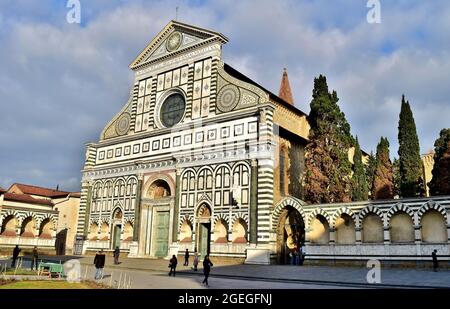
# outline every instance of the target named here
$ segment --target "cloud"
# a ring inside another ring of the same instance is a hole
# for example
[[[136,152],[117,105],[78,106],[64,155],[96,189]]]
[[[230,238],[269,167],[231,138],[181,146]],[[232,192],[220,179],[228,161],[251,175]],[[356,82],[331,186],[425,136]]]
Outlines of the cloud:
[[[396,139],[401,96],[404,92],[412,105],[423,153],[431,148],[441,128],[448,127],[450,83],[450,41],[443,39],[450,36],[450,6],[444,1],[382,1],[382,24],[367,24],[365,1],[327,1],[261,0],[256,7],[254,1],[124,1],[118,0],[82,1],[82,25],[65,23],[66,10],[64,2],[46,1],[32,2],[22,0],[0,2],[0,103],[3,110],[0,114],[2,149],[0,156],[2,167],[0,185],[8,187],[8,182],[23,182],[52,187],[59,183],[61,189],[78,190],[84,155],[84,144],[89,141],[96,141],[103,127],[121,108],[127,99],[133,77],[128,65],[173,16],[178,5],[180,21],[222,32],[231,39],[225,47],[223,60],[277,94],[283,66],[287,67],[297,106],[308,113],[314,77],[322,73],[327,76],[330,88],[337,90],[342,108],[365,150],[374,150],[381,134],[391,141],[391,154],[396,155],[397,149]]]

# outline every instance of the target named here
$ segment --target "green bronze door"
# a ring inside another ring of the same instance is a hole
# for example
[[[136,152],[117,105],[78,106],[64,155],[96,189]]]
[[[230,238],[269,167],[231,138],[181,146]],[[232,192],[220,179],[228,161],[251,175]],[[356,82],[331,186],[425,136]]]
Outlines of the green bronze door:
[[[121,248],[120,247],[121,229],[121,225],[115,225],[114,228],[113,249],[115,249],[117,247]]]
[[[207,255],[209,254],[210,248],[210,234],[211,224],[209,223],[207,224],[203,223],[199,225],[200,230],[199,241],[199,251],[201,258],[203,258]]]
[[[165,211],[156,213],[155,227],[156,227],[155,232],[155,256],[160,257],[166,257],[168,253],[169,229],[169,212]]]

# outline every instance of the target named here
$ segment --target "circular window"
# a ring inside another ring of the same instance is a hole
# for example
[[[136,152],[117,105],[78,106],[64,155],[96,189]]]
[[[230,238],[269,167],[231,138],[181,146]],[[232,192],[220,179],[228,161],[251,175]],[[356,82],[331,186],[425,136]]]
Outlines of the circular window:
[[[169,96],[163,103],[160,110],[160,119],[162,124],[166,127],[170,127],[180,122],[184,114],[186,104],[183,95],[177,93]]]

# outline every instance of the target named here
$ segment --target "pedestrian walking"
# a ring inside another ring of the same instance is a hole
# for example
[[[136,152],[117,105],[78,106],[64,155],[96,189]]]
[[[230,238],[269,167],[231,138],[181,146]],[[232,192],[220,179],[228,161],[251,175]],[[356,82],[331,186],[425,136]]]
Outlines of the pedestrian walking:
[[[190,250],[186,249],[184,259],[184,266],[188,266],[189,260],[189,251]]]
[[[194,265],[194,271],[197,271],[197,269],[199,261],[198,253],[196,251],[194,254],[193,267]]]
[[[35,246],[32,252],[31,261],[31,270],[32,272],[35,268],[37,271],[38,267],[38,251],[36,246]]]
[[[17,259],[21,251],[21,250],[17,244],[13,250],[13,252],[12,259],[11,268],[15,268],[16,262]]]
[[[204,279],[202,283],[208,286],[208,279],[210,272],[211,268],[213,265],[209,258],[209,255],[206,255],[203,261],[203,270],[205,278]]]
[[[438,266],[437,251],[435,248],[432,253],[433,270],[435,272],[439,271],[438,270]]]
[[[306,251],[305,246],[303,243],[301,246],[301,265],[303,265],[306,257]]]
[[[95,276],[95,280],[98,280],[102,278],[103,276],[103,269],[105,264],[105,260],[106,258],[104,252],[103,254],[103,250],[99,250],[101,251],[98,251],[94,259],[94,263],[96,270]]]
[[[169,262],[170,271],[169,274],[170,277],[173,273],[174,278],[176,274],[177,260],[177,259],[175,255],[173,255]]]
[[[120,254],[120,250],[118,246],[116,246],[116,247],[113,254],[114,260],[114,264],[116,265],[120,264],[119,259]]]

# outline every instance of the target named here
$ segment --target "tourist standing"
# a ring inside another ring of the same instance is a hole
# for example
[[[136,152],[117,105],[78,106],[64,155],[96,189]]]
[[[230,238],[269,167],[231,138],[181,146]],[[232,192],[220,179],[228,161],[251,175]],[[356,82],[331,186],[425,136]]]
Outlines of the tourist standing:
[[[438,270],[438,266],[437,251],[435,248],[432,253],[433,270],[435,272],[439,271]]]
[[[171,274],[173,273],[174,278],[176,274],[177,260],[177,259],[175,255],[173,255],[169,262],[170,272],[169,271],[169,276],[173,275]]]
[[[38,268],[38,251],[36,246],[35,246],[32,252],[31,263],[31,270],[33,271],[35,267],[36,271]]]
[[[98,251],[94,259],[94,264],[96,268],[95,279],[96,280],[103,278],[103,270],[105,263],[105,255],[103,252],[103,250],[99,250],[101,251]]]
[[[189,251],[190,250],[186,249],[184,259],[184,266],[188,266],[189,260]]]
[[[21,250],[17,244],[13,250],[12,261],[11,268],[15,268],[17,257],[18,259],[19,254],[21,251]]]
[[[194,269],[194,271],[197,271],[197,269],[199,261],[198,253],[196,252],[195,251],[193,263]]]
[[[116,265],[120,264],[119,262],[120,250],[118,246],[116,246],[116,247],[113,254],[114,258],[114,264]]]
[[[206,255],[203,261],[203,270],[205,278],[204,279],[202,283],[208,286],[208,279],[210,272],[211,268],[213,265],[213,264],[210,260],[208,255]]]

